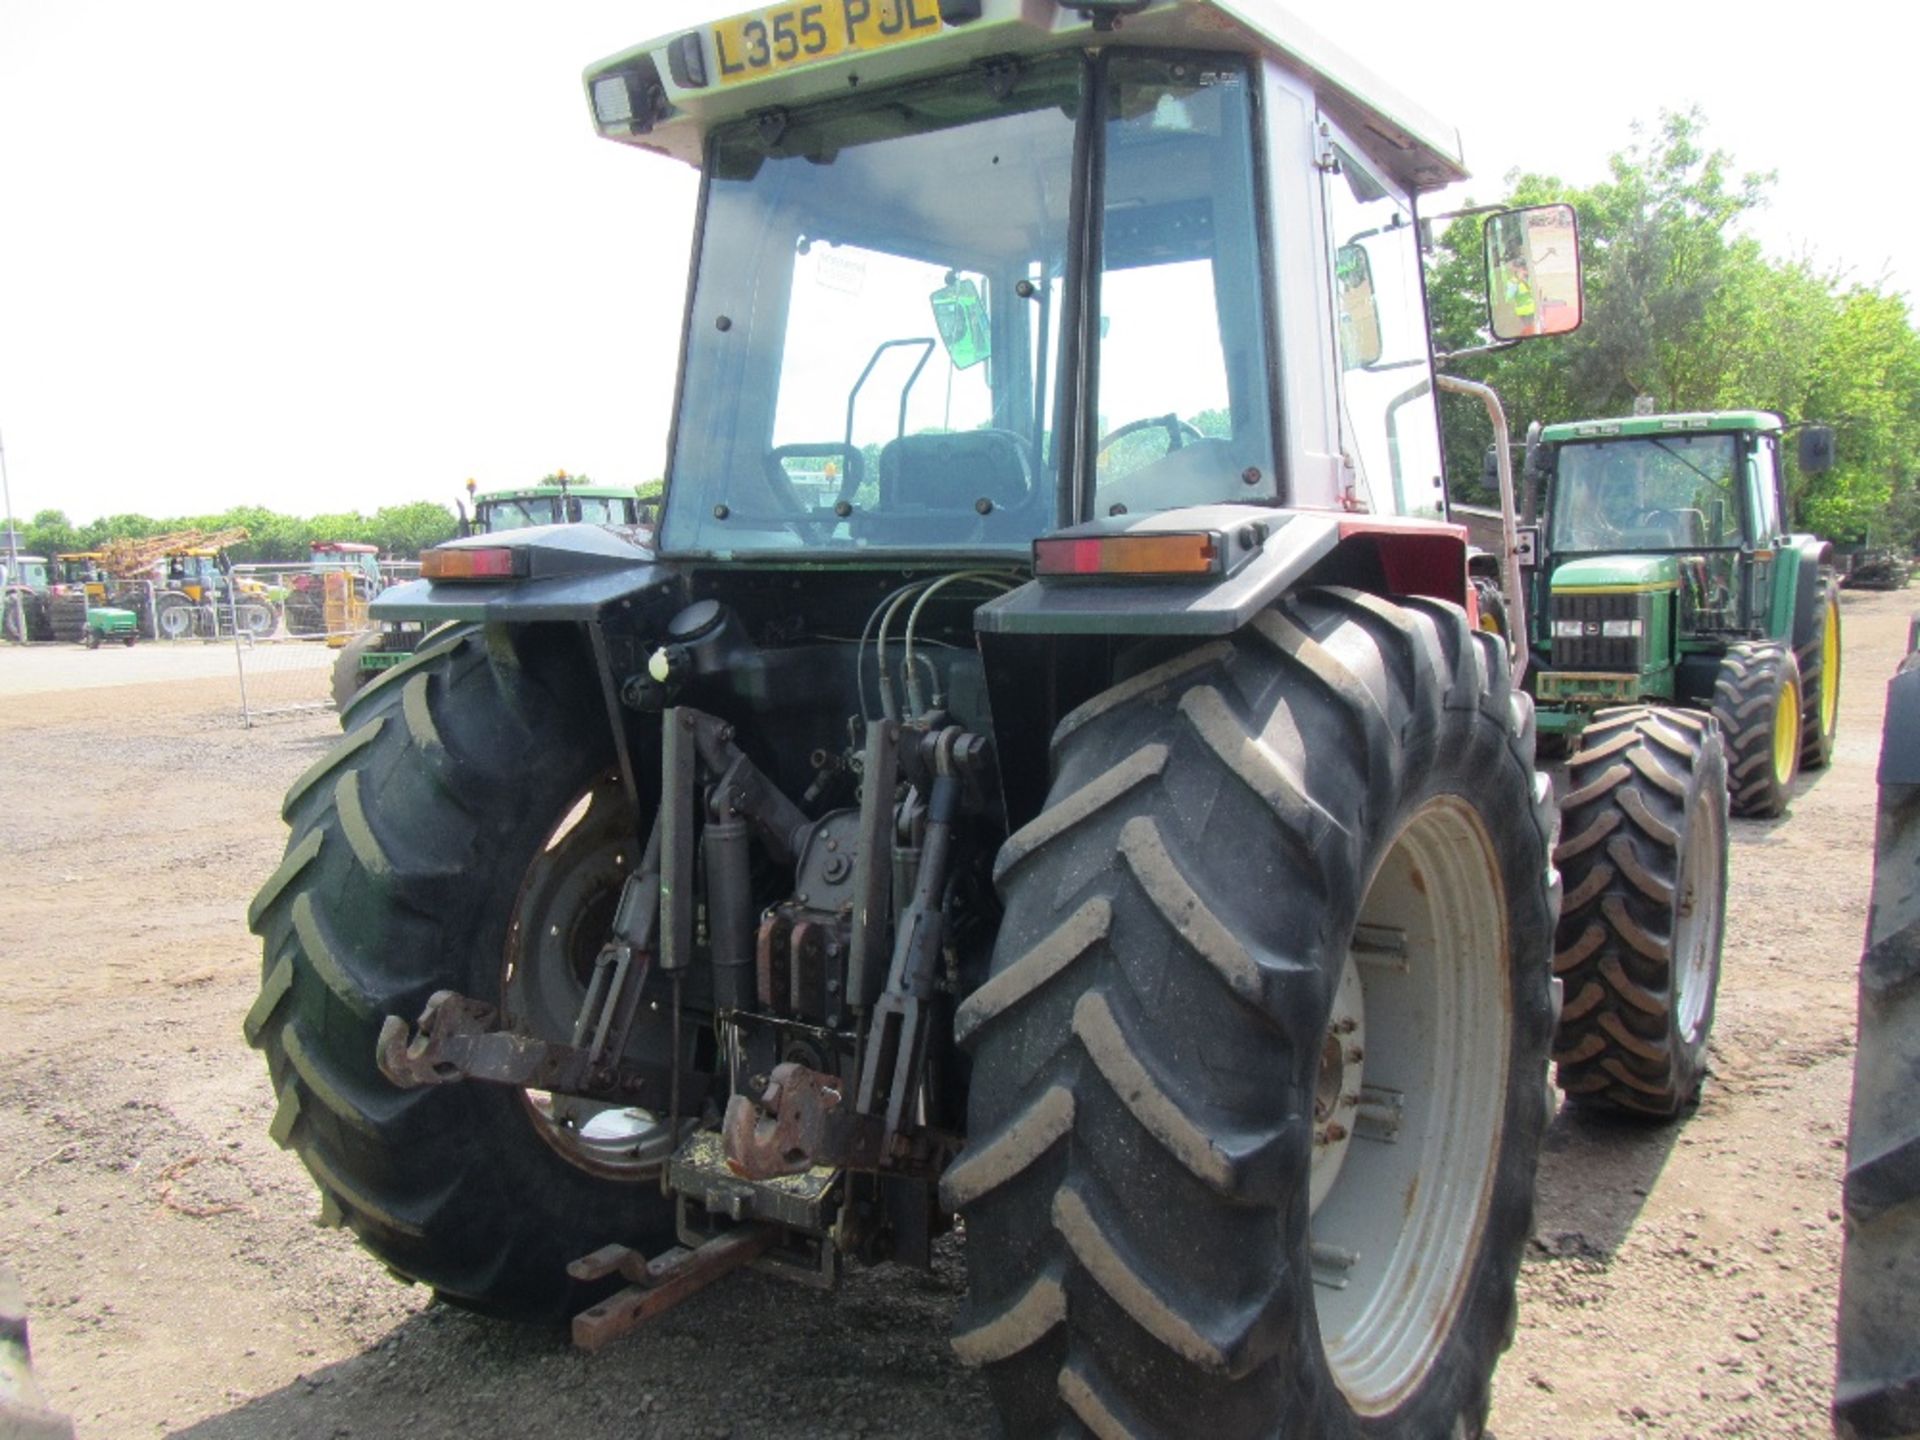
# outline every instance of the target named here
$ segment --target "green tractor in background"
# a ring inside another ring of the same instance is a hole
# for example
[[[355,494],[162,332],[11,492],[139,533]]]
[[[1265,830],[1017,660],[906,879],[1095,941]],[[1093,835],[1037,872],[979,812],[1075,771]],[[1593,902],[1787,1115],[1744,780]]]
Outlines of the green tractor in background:
[[[658,502],[629,487],[596,484],[561,470],[535,484],[478,492],[475,480],[467,481],[467,502],[456,501],[462,537],[568,524],[591,524],[620,528],[644,543],[651,538]],[[337,707],[344,708],[360,689],[409,659],[423,640],[423,627],[416,621],[388,621],[349,640],[334,665],[330,689]]]
[[[1541,429],[1528,454],[1529,481],[1544,501],[1531,564],[1532,663],[1541,734],[1576,742],[1601,707],[1649,703],[1712,713],[1725,737],[1733,814],[1771,818],[1784,812],[1797,771],[1826,766],[1833,748],[1840,675],[1839,578],[1830,544],[1809,534],[1787,534],[1780,448],[1786,425],[1771,412],[1733,411],[1558,424]],[[1831,466],[1832,432],[1823,426],[1799,430],[1802,473],[1816,474]]]
[[[1779,816],[1799,767],[1825,766],[1833,748],[1840,667],[1838,582],[1827,543],[1786,531],[1780,448],[1786,425],[1772,413],[1741,411],[1567,423],[1534,430],[1527,446],[1528,524],[1517,537],[1527,620],[1527,687],[1535,696],[1543,749],[1555,743],[1567,753],[1557,862],[1565,889],[1553,964],[1566,996],[1554,1050],[1560,1086],[1570,1095],[1663,1119],[1684,1112],[1699,1094],[1724,942],[1729,815]],[[1800,431],[1801,470],[1813,474],[1831,465],[1832,431],[1810,426]]]

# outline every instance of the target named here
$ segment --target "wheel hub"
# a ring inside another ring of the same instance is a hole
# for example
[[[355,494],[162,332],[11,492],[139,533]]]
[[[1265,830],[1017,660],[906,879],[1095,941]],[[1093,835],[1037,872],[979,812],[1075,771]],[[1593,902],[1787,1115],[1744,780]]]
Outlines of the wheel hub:
[[[1354,955],[1350,949],[1345,958],[1327,1030],[1323,1039],[1315,1095],[1310,1190],[1310,1213],[1317,1210],[1337,1179],[1351,1146],[1360,1102],[1365,1055],[1365,1014],[1363,986]]]
[[[1499,1159],[1512,1050],[1512,995],[1503,880],[1484,824],[1465,799],[1441,795],[1420,808],[1395,839],[1369,885],[1344,965],[1326,1038],[1346,1041],[1336,1056],[1323,1042],[1315,1099],[1337,1095],[1327,1119],[1316,1110],[1309,1254],[1322,1345],[1335,1380],[1353,1409],[1364,1416],[1390,1413],[1427,1377],[1456,1321],[1478,1254]]]

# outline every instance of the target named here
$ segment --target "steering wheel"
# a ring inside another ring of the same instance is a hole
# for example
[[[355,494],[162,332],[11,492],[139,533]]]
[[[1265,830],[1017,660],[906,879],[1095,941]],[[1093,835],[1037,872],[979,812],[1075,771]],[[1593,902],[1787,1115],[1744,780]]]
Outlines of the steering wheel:
[[[1169,437],[1169,452],[1182,448],[1191,440],[1204,440],[1209,438],[1191,423],[1180,419],[1174,412],[1163,415],[1144,417],[1127,422],[1107,434],[1099,440],[1096,453],[1104,453],[1122,438],[1145,429],[1163,429]]]

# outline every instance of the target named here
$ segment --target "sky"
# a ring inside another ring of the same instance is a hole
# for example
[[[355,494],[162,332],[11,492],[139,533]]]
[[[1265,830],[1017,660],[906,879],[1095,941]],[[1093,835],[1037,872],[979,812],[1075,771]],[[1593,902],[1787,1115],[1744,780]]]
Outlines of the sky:
[[[623,485],[658,477],[664,464],[696,186],[692,169],[596,138],[578,77],[590,61],[743,5],[722,0],[572,0],[544,5],[442,0],[340,0],[323,8],[210,0],[0,0],[0,440],[15,514],[192,516],[249,503],[304,516],[456,497],[471,476],[484,488],[530,481],[558,468]],[[1607,6],[1448,7],[1402,0],[1292,7],[1329,38],[1461,131],[1476,198],[1493,199],[1516,167],[1590,185],[1639,123],[1697,103],[1740,170],[1777,170],[1771,205],[1753,227],[1768,248],[1907,293],[1920,288],[1920,200],[1899,166],[1920,19],[1903,7],[1835,0],[1819,8],[1621,0]]]

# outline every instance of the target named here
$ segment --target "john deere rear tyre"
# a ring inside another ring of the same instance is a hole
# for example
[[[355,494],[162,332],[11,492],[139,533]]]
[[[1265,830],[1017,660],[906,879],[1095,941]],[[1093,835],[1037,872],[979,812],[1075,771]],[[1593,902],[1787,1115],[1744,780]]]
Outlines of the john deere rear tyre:
[[[1732,815],[1765,818],[1782,815],[1789,801],[1802,747],[1801,675],[1793,653],[1780,641],[1751,641],[1730,645],[1718,672],[1711,707],[1725,742]]]
[[[1565,991],[1555,1055],[1559,1085],[1570,1096],[1636,1115],[1669,1119],[1695,1103],[1704,1073],[1722,952],[1728,868],[1726,765],[1718,728],[1703,715],[1671,708],[1627,707],[1597,713],[1569,761],[1557,862],[1565,888],[1554,965]]]
[[[660,1150],[642,1112],[575,1113],[588,1123],[564,1124],[565,1102],[477,1081],[398,1090],[376,1070],[375,1045],[385,1016],[416,1017],[435,990],[450,989],[502,1007],[522,1029],[565,1040],[623,880],[637,860],[634,817],[613,771],[607,722],[568,630],[504,632],[450,629],[352,710],[343,740],[292,787],[283,806],[292,831],[284,861],[253,901],[249,923],[264,942],[264,985],[244,1024],[247,1040],[264,1052],[279,1102],[270,1133],[303,1159],[321,1192],[322,1218],[345,1224],[389,1267],[454,1299],[497,1312],[550,1316],[575,1299],[563,1267],[571,1260],[614,1240],[650,1250],[671,1242],[672,1211],[657,1185]],[[670,1052],[664,1012],[644,1006],[629,1053],[664,1060]]]
[[[1509,616],[1504,594],[1498,582],[1483,576],[1475,576],[1473,582],[1478,611],[1480,628],[1499,637],[1511,645],[1512,640]]]
[[[1915,1085],[1920,1076],[1920,752],[1910,739],[1920,732],[1920,659],[1909,658],[1889,692],[1869,927],[1859,982],[1859,1024],[1844,1192],[1845,1230],[1838,1323],[1838,1364],[1834,1414],[1837,1431],[1849,1440],[1909,1440],[1920,1435],[1920,1108],[1915,1105]]]
[[[1796,659],[1801,673],[1802,705],[1800,768],[1815,771],[1829,765],[1837,726],[1842,654],[1838,579],[1832,571],[1822,567],[1812,627],[1805,643],[1796,648]]]
[[[1533,768],[1531,703],[1511,690],[1504,646],[1451,606],[1324,590],[1285,601],[1234,638],[1200,646],[1126,680],[1066,717],[1054,735],[1054,785],[1042,814],[1010,837],[996,866],[1007,908],[989,980],[959,1007],[955,1031],[973,1054],[968,1147],[945,1177],[943,1196],[965,1215],[971,1288],[954,1344],[981,1366],[1011,1434],[1245,1437],[1476,1437],[1485,1423],[1491,1371],[1514,1326],[1514,1278],[1531,1225],[1534,1165],[1546,1118],[1550,943],[1556,899],[1550,859],[1552,793]]]

